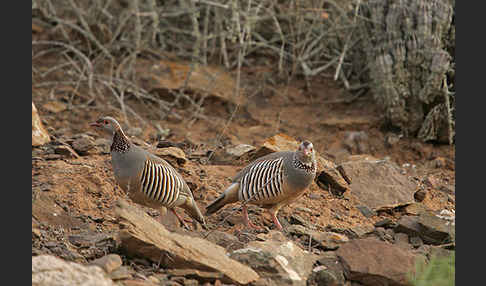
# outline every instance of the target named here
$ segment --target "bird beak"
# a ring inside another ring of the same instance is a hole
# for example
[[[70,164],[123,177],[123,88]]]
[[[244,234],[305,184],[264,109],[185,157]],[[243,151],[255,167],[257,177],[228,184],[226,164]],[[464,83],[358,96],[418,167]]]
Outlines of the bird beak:
[[[102,126],[100,124],[96,122],[93,122],[89,124],[91,126],[98,127]]]

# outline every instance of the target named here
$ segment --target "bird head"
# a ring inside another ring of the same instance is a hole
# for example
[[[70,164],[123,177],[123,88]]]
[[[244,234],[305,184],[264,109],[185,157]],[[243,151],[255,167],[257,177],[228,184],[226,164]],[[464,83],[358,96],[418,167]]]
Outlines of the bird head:
[[[315,160],[315,152],[313,146],[313,145],[310,141],[304,140],[299,146],[297,152],[299,156],[299,159],[303,162],[310,162]]]
[[[118,122],[113,118],[109,116],[103,116],[105,117],[100,117],[99,119],[92,123],[90,123],[90,126],[93,126],[110,134],[112,134],[116,131],[120,129],[120,126]]]

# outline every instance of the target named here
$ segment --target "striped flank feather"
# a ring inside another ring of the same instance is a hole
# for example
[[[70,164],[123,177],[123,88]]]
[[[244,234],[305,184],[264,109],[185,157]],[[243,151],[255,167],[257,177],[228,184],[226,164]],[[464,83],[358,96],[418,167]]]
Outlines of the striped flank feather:
[[[178,199],[180,192],[183,186],[183,182],[175,173],[172,169],[164,165],[155,163],[149,160],[146,160],[144,168],[142,172],[141,181],[141,191],[150,199],[162,203],[164,206],[171,207],[174,202]]]
[[[239,192],[238,194],[239,200],[247,201],[258,201],[272,199],[282,194],[283,177],[282,172],[283,158],[279,158],[274,160],[264,160],[254,164],[241,180]]]

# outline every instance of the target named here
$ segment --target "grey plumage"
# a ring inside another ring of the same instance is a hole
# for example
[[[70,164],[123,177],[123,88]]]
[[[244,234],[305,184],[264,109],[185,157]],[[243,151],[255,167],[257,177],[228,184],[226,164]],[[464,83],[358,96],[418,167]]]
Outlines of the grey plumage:
[[[134,202],[150,207],[159,209],[165,207],[172,211],[183,225],[185,225],[184,221],[174,210],[175,207],[180,207],[187,211],[191,217],[206,227],[205,220],[194,199],[191,191],[184,179],[169,163],[138,146],[134,145],[126,136],[118,123],[114,118],[108,117],[102,117],[91,125],[100,127],[113,134],[113,142],[111,146],[111,160],[115,178],[117,182],[124,191],[128,193],[130,197]]]
[[[276,152],[259,158],[245,167],[233,178],[232,183],[218,198],[206,207],[206,216],[214,213],[227,204],[237,202],[243,202],[243,213],[246,225],[254,226],[248,219],[246,203],[258,205],[269,210],[273,220],[280,230],[282,228],[276,216],[279,209],[297,199],[314,180],[316,173],[316,165],[315,154],[312,144],[308,141],[304,141],[300,145],[297,151],[290,151]]]

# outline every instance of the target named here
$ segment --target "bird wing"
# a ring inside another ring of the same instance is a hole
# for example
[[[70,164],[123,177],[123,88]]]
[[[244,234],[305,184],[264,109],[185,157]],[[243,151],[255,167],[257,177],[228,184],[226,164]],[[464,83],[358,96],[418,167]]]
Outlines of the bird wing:
[[[283,165],[285,159],[281,154],[277,156],[270,156],[265,158],[261,158],[257,161],[246,167],[239,181],[240,185],[238,196],[240,201],[249,201],[256,202],[260,204],[270,204],[278,202],[281,198],[285,196],[284,191],[285,189]]]

